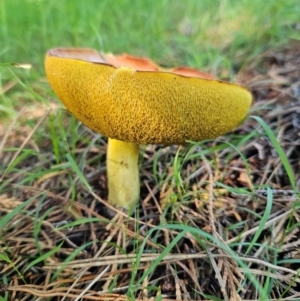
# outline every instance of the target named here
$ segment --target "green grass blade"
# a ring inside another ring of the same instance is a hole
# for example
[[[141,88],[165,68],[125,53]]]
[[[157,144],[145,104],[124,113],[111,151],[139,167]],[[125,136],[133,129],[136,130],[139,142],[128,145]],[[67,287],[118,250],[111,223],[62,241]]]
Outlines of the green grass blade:
[[[273,200],[273,196],[272,191],[268,186],[267,191],[267,201],[265,210],[262,218],[257,231],[256,232],[252,240],[245,253],[246,256],[252,248],[254,246],[261,234],[264,229],[265,225],[269,218],[271,211]]]
[[[178,242],[186,233],[185,231],[181,231],[171,242],[162,252],[158,257],[157,259],[152,262],[151,267],[148,268],[143,275],[139,278],[137,282],[133,285],[134,277],[132,277],[132,281],[130,287],[134,288],[139,286],[149,274],[151,274],[153,271],[165,256],[170,253],[172,249]],[[137,255],[136,265],[139,265],[140,260],[142,256],[146,241],[146,237]]]
[[[248,266],[238,257],[236,253],[225,244],[208,233],[200,229],[196,228],[186,225],[179,225],[167,224],[169,225],[164,225],[153,228],[149,231],[144,240],[137,255],[137,263],[139,262],[147,242],[147,241],[153,233],[155,231],[168,229],[169,230],[179,231],[180,233],[176,237],[178,240],[183,237],[188,233],[190,233],[198,238],[202,239],[204,241],[209,241],[213,243],[217,246],[222,249],[238,263],[238,265],[242,267],[245,273],[245,275],[252,282],[260,296],[263,297],[265,296],[265,291],[264,293],[263,288],[256,278],[250,270]],[[131,283],[133,290],[137,288],[142,282],[151,272],[156,266],[154,263],[158,264],[163,258],[170,250],[172,249],[168,246],[151,265],[152,268],[149,272],[149,268],[143,275],[135,284]],[[133,293],[131,290],[128,294]],[[172,243],[172,248],[174,245]]]
[[[292,187],[294,191],[296,191],[296,187],[295,178],[290,164],[282,148],[276,138],[274,134],[270,128],[263,119],[257,116],[250,116],[254,119],[261,125],[268,136],[275,149],[278,154],[285,169]]]
[[[0,260],[1,260],[7,263],[10,263],[11,261],[7,255],[5,254],[0,254]]]
[[[66,265],[76,257],[80,252],[88,247],[92,244],[94,243],[94,241],[90,241],[90,242],[84,244],[80,246],[71,253],[62,263],[60,267],[54,274],[51,278],[52,281],[54,281],[59,275]]]
[[[4,216],[4,217],[0,219],[0,229],[3,229],[12,218],[21,212],[23,208],[24,208],[31,202],[35,199],[36,199],[37,196],[33,196],[35,197],[29,199],[20,205],[15,208],[10,212]]]
[[[64,241],[62,242],[57,246],[53,249],[46,253],[42,255],[28,264],[24,271],[25,272],[38,263],[39,263],[45,260],[54,254],[59,250],[60,250],[62,245],[63,245]]]
[[[92,191],[92,189],[89,184],[85,178],[83,174],[76,163],[73,158],[70,154],[67,154],[66,156],[72,168],[75,172],[78,177],[81,181],[86,187],[90,191]]]

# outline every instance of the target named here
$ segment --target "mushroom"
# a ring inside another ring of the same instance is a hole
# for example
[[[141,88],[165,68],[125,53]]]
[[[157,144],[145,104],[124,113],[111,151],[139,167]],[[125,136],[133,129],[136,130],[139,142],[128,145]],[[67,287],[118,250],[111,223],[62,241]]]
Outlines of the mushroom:
[[[45,60],[45,66],[46,74],[52,88],[70,112],[84,124],[93,130],[108,137],[107,161],[108,195],[108,202],[114,205],[128,208],[138,201],[140,193],[140,188],[138,162],[140,144],[183,144],[188,140],[199,141],[219,136],[235,128],[245,117],[250,107],[252,99],[251,93],[246,89],[238,85],[207,78],[199,78],[196,72],[191,72],[192,77],[176,74],[176,68],[173,73],[157,70],[148,71],[135,69],[125,62],[126,66],[116,67],[106,63],[105,55],[101,57],[94,49],[57,48],[48,51]],[[186,74],[181,69],[180,74]],[[157,67],[153,64],[153,70]]]

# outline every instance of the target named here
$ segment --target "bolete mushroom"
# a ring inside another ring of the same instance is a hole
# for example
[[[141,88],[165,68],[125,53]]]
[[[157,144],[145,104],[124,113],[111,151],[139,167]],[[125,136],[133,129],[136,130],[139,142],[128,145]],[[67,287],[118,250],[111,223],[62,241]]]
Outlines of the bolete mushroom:
[[[103,58],[95,51],[90,49],[69,49],[59,48],[48,51],[45,61],[46,75],[53,89],[69,111],[78,119],[91,129],[108,137],[107,166],[108,188],[109,192],[108,203],[127,208],[135,204],[139,198],[140,188],[138,164],[139,144],[183,144],[188,140],[199,141],[219,136],[235,128],[245,117],[251,104],[252,96],[248,90],[238,85],[211,79],[206,79],[193,76],[189,77],[170,72],[137,70],[127,66],[117,67],[107,64]]]

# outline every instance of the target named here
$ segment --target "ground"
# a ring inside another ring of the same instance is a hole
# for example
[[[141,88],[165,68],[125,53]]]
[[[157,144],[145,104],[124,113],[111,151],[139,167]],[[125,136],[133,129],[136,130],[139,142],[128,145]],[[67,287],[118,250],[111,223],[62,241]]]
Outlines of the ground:
[[[30,107],[19,108],[20,114],[8,124],[2,124],[0,130],[0,158],[3,166],[0,187],[0,236],[0,277],[4,280],[0,290],[4,300],[121,300],[129,298],[139,300],[151,299],[201,300],[217,298],[221,300],[257,300],[258,296],[262,298],[289,300],[300,297],[299,256],[299,237],[300,121],[300,42],[290,42],[287,46],[265,52],[246,65],[236,76],[236,81],[251,90],[254,100],[249,116],[234,132],[213,141],[166,147],[155,145],[144,146],[140,154],[141,178],[141,202],[132,215],[112,207],[108,208],[105,200],[107,196],[105,166],[106,139],[84,127],[59,106],[55,99],[48,99],[52,107],[34,104]],[[2,93],[13,93],[14,83],[9,82]],[[68,134],[78,130],[77,139]]]

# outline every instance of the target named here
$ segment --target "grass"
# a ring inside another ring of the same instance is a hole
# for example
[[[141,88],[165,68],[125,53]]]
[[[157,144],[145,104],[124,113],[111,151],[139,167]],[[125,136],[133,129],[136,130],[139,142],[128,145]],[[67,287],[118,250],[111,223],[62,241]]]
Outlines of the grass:
[[[152,1],[105,1],[93,0],[85,1],[0,0],[0,296],[0,300],[111,300],[116,298],[138,300],[150,298],[161,300],[178,299],[201,300],[266,300],[299,298],[299,180],[300,176],[298,143],[299,139],[299,45],[295,41],[300,39],[299,24],[300,7],[297,0],[260,1],[256,0],[226,1]],[[184,146],[144,145],[140,155],[141,179],[141,197],[139,208],[131,215],[112,208],[108,210],[105,201],[107,196],[105,166],[106,138],[92,132],[67,113],[51,90],[44,75],[43,62],[46,50],[56,46],[75,47],[91,47],[100,51],[130,54],[149,57],[163,66],[189,65],[207,71],[224,80],[237,80],[251,90],[255,98],[250,115],[238,129],[213,141],[191,142]],[[32,69],[19,68],[29,63]]]

